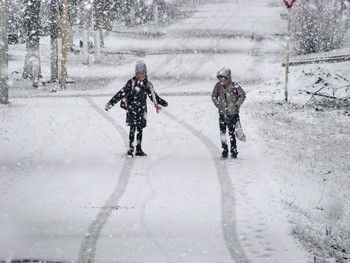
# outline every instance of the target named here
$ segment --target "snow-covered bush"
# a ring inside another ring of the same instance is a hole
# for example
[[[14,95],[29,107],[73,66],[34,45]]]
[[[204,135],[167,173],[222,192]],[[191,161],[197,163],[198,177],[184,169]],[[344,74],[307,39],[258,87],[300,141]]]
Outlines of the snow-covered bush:
[[[342,47],[344,43],[346,34],[349,29],[349,2],[345,0],[310,0],[306,1],[297,1],[293,7],[292,26],[292,38],[295,42],[295,49],[298,54],[306,54],[327,51]]]

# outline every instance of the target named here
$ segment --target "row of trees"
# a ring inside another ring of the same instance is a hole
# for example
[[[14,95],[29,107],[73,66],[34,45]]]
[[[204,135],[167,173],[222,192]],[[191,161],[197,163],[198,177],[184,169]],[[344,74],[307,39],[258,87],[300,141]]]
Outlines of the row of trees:
[[[180,15],[180,6],[184,4],[199,4],[213,2],[226,2],[230,0],[175,0],[171,1],[159,0],[77,0],[73,1],[63,0],[0,0],[0,103],[7,103],[8,47],[8,43],[16,43],[22,39],[26,44],[27,51],[23,73],[23,78],[30,78],[33,82],[33,86],[37,88],[41,74],[39,50],[40,36],[49,34],[51,39],[51,81],[60,81],[62,87],[65,88],[65,80],[59,79],[59,75],[64,77],[65,69],[66,53],[72,45],[72,28],[76,27],[83,31],[83,39],[82,43],[84,63],[89,64],[89,36],[94,35],[94,47],[95,61],[99,63],[101,50],[100,49],[103,44],[103,30],[113,30],[113,22],[118,21],[123,23],[127,26],[135,26],[152,21],[161,23],[165,23]],[[342,47],[350,27],[349,20],[350,0],[297,0],[293,8],[292,36],[297,52],[301,54],[326,51]],[[59,69],[59,61],[63,64]],[[63,53],[60,60],[59,53]]]
[[[113,24],[116,20],[128,26],[135,26],[152,21],[160,23],[166,23],[179,15],[181,1],[175,1],[171,4],[163,0],[77,0],[73,1],[63,0],[0,0],[0,97],[0,103],[8,103],[8,89],[7,85],[8,73],[8,43],[15,44],[21,41],[25,41],[27,50],[23,72],[23,77],[33,81],[33,87],[37,87],[41,76],[41,67],[39,49],[39,43],[41,35],[50,35],[51,43],[51,82],[61,82],[61,87],[65,89],[66,79],[66,65],[67,52],[72,45],[73,28],[79,28],[83,33],[83,39],[82,43],[84,60],[85,65],[89,63],[90,36],[93,35],[95,60],[99,63],[104,30],[113,30]]]
[[[97,13],[100,23],[102,29],[111,30],[113,21],[117,20],[123,22],[128,26],[133,26],[152,21],[162,21],[164,22],[175,17],[179,14],[179,8],[183,1],[173,1],[172,5],[165,0],[77,0],[73,1],[68,1],[69,19],[70,25],[84,27],[84,12],[89,9],[94,9]],[[18,0],[7,1],[8,3],[10,14],[10,31],[17,31],[18,34],[23,34],[24,16],[25,9],[32,5],[32,1]],[[52,0],[39,0],[40,8],[36,11],[40,11],[40,15],[42,30],[47,32],[47,28],[49,25],[49,21],[52,3]],[[60,9],[62,9],[63,2],[59,1]]]

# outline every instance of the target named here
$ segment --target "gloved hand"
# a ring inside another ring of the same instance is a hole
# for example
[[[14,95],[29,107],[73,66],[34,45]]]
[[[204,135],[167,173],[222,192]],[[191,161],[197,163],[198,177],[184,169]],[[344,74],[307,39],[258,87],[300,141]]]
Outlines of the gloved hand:
[[[107,111],[112,108],[112,105],[108,103],[105,105],[105,111]]]
[[[162,108],[160,105],[156,104],[155,106],[156,108],[156,112],[159,113]]]

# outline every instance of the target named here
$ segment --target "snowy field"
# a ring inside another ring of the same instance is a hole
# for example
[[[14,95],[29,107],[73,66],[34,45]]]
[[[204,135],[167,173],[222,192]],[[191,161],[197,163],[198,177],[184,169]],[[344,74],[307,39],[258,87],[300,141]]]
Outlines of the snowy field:
[[[332,108],[326,107],[322,98],[306,93],[318,90],[327,82],[322,94],[344,98],[349,95],[350,62],[290,67],[290,103],[284,103],[284,39],[280,37],[286,26],[280,15],[286,9],[278,0],[262,0],[257,3],[251,0],[201,6],[191,17],[166,27],[151,26],[135,29],[117,29],[125,33],[112,32],[106,37],[101,64],[95,64],[91,53],[91,65],[82,65],[81,54],[69,54],[68,76],[76,82],[59,91],[57,84],[47,84],[33,90],[28,82],[20,79],[25,53],[24,45],[10,46],[10,106],[0,105],[0,210],[0,261],[10,262],[16,259],[32,259],[58,262],[179,263],[265,263],[270,262],[299,263],[320,262],[349,262],[350,218],[350,112],[348,106],[336,105]],[[108,112],[103,111],[105,103],[133,76],[135,61],[141,58],[147,63],[150,78],[157,92],[170,104],[158,114],[149,103],[148,126],[144,131],[143,148],[148,157],[126,158],[128,129],[125,123],[125,112],[117,105]],[[238,159],[221,161],[218,116],[209,96],[216,82],[216,72],[223,67],[231,67],[233,77],[247,91],[247,98],[241,110],[241,120],[248,142],[238,142]],[[43,78],[49,79],[49,40],[44,38],[41,43]],[[147,36],[144,32],[162,33]],[[131,31],[142,34],[126,34]]]

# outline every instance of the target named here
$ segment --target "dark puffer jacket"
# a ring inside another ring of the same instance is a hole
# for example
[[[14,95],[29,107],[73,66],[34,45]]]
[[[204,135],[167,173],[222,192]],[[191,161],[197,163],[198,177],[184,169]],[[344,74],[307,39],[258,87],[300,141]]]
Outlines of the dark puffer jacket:
[[[141,128],[145,128],[147,124],[147,96],[153,101],[152,91],[153,87],[152,83],[145,79],[141,81],[135,77],[130,79],[122,89],[112,97],[112,99],[106,104],[112,107],[121,100],[125,97],[126,103],[126,124],[129,126]],[[156,104],[166,107],[169,104],[164,100],[162,99],[154,92],[156,99]]]

